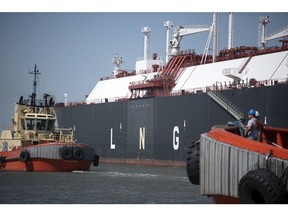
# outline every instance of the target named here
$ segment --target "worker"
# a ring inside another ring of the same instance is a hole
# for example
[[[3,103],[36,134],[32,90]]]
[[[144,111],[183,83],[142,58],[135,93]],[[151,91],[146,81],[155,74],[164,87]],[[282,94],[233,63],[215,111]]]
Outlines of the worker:
[[[260,113],[257,111],[255,111],[255,118],[257,119],[257,123],[259,124],[257,124],[259,132],[258,139],[258,141],[262,142],[262,134],[264,126],[263,125],[260,120]]]
[[[259,121],[255,118],[256,114],[256,111],[254,109],[250,109],[248,113],[248,119],[249,119],[246,127],[245,128],[245,136],[249,139],[256,140],[257,142],[259,135]]]

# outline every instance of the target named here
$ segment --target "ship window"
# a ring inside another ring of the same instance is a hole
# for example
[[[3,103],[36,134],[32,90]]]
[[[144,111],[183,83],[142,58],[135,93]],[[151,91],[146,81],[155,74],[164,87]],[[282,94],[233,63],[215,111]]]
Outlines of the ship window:
[[[46,124],[47,120],[45,119],[37,119],[37,130],[46,130]]]
[[[27,130],[34,130],[35,128],[35,119],[26,119],[26,124],[27,128],[26,126]]]
[[[54,129],[54,125],[55,121],[54,119],[52,120],[48,120],[48,125],[47,129],[48,131],[52,131]]]

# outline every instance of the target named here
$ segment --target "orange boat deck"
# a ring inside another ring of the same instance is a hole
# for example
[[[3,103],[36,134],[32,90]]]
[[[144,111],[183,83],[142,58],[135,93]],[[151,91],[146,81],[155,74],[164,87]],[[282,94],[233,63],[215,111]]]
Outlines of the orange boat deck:
[[[212,129],[208,134],[208,136],[222,142],[238,147],[262,154],[266,154],[271,151],[271,155],[284,160],[288,160],[288,129],[271,127],[265,126],[263,129],[262,135],[260,141],[249,140],[249,139],[240,136],[239,128],[235,126],[223,127],[222,128],[214,127]]]
[[[201,135],[200,148],[200,193],[203,195],[211,196],[215,203],[240,203],[240,191],[239,187],[240,182],[244,177],[247,178],[247,173],[255,172],[260,173],[261,169],[266,170],[270,177],[275,175],[274,180],[283,178],[283,174],[287,173],[288,165],[288,129],[271,127],[265,126],[262,132],[260,141],[254,141],[242,136],[242,127],[235,125],[231,126],[214,126],[210,132]],[[282,187],[277,196],[279,195],[279,199],[285,191]],[[288,186],[283,186],[287,190]],[[252,178],[250,174],[248,178]],[[261,176],[262,180],[265,177]],[[243,190],[241,190],[243,195]]]

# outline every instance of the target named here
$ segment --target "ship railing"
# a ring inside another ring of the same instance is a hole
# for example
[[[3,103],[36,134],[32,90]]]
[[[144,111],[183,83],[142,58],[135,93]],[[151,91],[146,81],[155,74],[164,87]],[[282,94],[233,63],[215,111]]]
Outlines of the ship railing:
[[[112,79],[116,79],[118,78],[113,75],[109,76],[105,76],[100,78],[100,81],[108,80]],[[128,70],[119,70],[122,72],[127,72],[127,74],[134,74],[135,72],[135,70],[130,69]]]
[[[3,131],[4,130],[12,131],[13,130],[13,126],[11,125],[4,125],[3,127]]]
[[[103,77],[100,78],[101,81],[107,80],[114,79],[114,76],[112,74],[111,76],[107,76]]]
[[[233,89],[252,88],[266,86],[272,86],[278,84],[284,83],[288,84],[288,78],[282,78],[280,79],[267,80],[259,81],[254,85],[250,84],[248,80],[244,81],[244,79],[237,83],[233,82],[217,82],[213,85],[205,87],[194,88],[182,90],[173,91],[169,93],[158,92],[158,93],[154,95],[157,97],[176,96],[180,96],[181,95],[190,94],[207,93],[207,89],[211,89],[213,91],[219,91]],[[120,101],[127,100],[130,98],[129,94],[125,95],[127,96],[97,99],[89,101],[89,104],[94,104],[112,102],[116,102]]]
[[[267,86],[271,86],[279,84],[288,84],[288,76],[287,78],[283,78],[267,80],[257,81],[255,84],[249,83],[249,80],[242,80],[237,83],[233,82],[216,82],[215,84],[205,87],[194,88],[182,90],[173,91],[169,93],[165,93],[161,92],[156,94],[155,96],[157,97],[174,96],[179,96],[181,95],[190,94],[207,93],[207,89],[209,88],[213,91],[219,91],[233,89],[251,88]],[[85,102],[86,101],[72,102],[67,104],[67,106],[77,106],[93,104],[116,102],[129,100],[131,93],[127,93],[127,95],[125,96],[114,97],[106,98],[102,98],[90,100]],[[60,104],[55,105],[60,107]],[[61,105],[64,106],[63,102]]]
[[[144,81],[136,81],[128,83],[130,84],[130,86],[141,85],[147,82],[143,80]]]
[[[129,93],[125,96],[114,97],[106,98],[102,98],[90,100],[86,102],[81,103],[84,104],[88,104],[86,105],[92,104],[107,103],[114,102],[125,101],[129,99],[130,97],[130,93]],[[68,106],[72,106],[74,105],[70,103]],[[79,103],[78,104],[79,106]]]
[[[242,80],[241,81],[237,83],[233,82],[227,82],[229,83],[223,82],[215,82],[217,83],[206,87],[204,87],[194,88],[182,90],[173,91],[170,93],[159,93],[155,96],[161,97],[168,96],[178,96],[188,94],[207,93],[207,90],[215,91],[219,91],[233,89],[252,88],[266,86],[273,86],[279,84],[288,84],[288,76],[287,78],[275,79],[259,81],[257,81],[255,85],[252,85],[247,79],[246,81]]]
[[[15,139],[20,139],[37,141],[37,140],[41,142],[54,142],[71,143],[75,143],[74,129],[70,128],[69,129],[65,128],[59,128],[53,133],[46,132],[44,133],[39,133],[31,132],[23,134],[16,134],[12,137]]]
[[[57,130],[58,132],[53,134],[53,139],[59,142],[68,143],[75,143],[75,139],[74,132],[75,130],[71,128],[58,128]]]
[[[163,57],[162,56],[158,56],[158,55],[157,53],[156,59],[153,59],[153,56],[149,56],[147,60],[159,60],[163,60]],[[136,57],[136,61],[141,61],[145,60],[144,57],[144,56],[140,57]]]

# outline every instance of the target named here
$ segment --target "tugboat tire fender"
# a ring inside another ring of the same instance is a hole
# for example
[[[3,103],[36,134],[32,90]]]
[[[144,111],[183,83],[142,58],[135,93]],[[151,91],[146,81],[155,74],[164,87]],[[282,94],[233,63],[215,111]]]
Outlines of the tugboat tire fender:
[[[186,170],[189,180],[192,184],[199,185],[200,181],[200,140],[197,141],[192,143],[187,151],[186,164]]]
[[[30,153],[27,151],[21,151],[20,155],[19,156],[20,161],[24,162],[28,162],[30,159]]]
[[[4,156],[0,156],[0,163],[4,163],[5,161],[5,157]]]
[[[93,166],[96,166],[96,168],[99,164],[99,159],[100,159],[99,155],[96,154],[94,155]]]
[[[238,185],[238,190],[240,198],[240,202],[243,204],[281,204],[288,203],[288,193],[285,186],[279,178],[271,171],[267,169],[256,169],[258,170],[253,170],[246,173],[241,179]]]
[[[82,160],[84,157],[84,153],[83,149],[79,148],[76,148],[73,153],[75,159],[78,160]]]
[[[64,160],[68,160],[72,158],[73,154],[72,153],[72,148],[66,147],[62,149],[61,154],[61,155]]]

